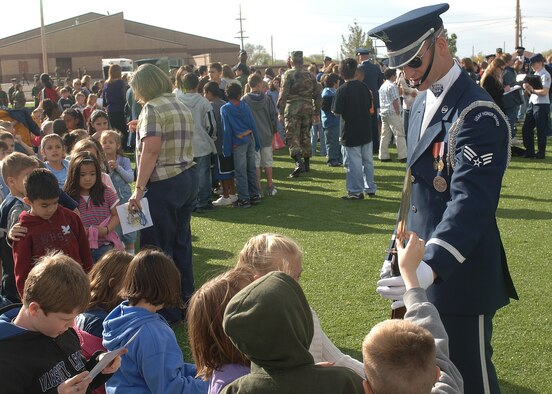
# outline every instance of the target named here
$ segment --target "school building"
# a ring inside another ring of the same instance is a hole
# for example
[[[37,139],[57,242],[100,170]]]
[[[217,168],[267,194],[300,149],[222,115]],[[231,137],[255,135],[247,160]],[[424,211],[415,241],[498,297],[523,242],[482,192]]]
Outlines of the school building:
[[[122,12],[110,15],[104,15],[96,13],[88,13],[45,26],[48,69],[49,75],[63,77],[70,76],[77,77],[78,71],[85,72],[95,78],[102,78],[102,59],[111,58],[128,58],[133,60],[157,58],[167,59],[170,67],[175,68],[185,64],[201,65],[216,61],[233,65],[237,63],[240,46],[235,44],[127,20],[126,21]],[[0,82],[9,82],[11,78],[26,78],[32,81],[32,75],[44,73],[40,27],[32,30],[0,39]]]

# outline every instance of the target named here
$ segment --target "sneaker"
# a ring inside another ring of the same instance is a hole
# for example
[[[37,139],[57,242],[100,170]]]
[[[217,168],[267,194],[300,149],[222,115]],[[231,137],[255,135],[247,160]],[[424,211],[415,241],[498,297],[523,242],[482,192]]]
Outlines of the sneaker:
[[[232,203],[236,202],[238,199],[237,195],[235,193],[234,195],[230,194],[229,197],[230,198]]]
[[[213,202],[212,204],[215,206],[226,206],[230,205],[234,202],[230,197],[226,197],[222,196],[221,197],[214,201]]]
[[[514,137],[515,138],[512,138],[511,142],[512,146],[523,147],[523,143],[519,139]]]
[[[364,194],[361,192],[357,194],[351,193],[349,193],[341,197],[344,200],[363,200],[364,198]]]
[[[267,196],[275,196],[277,194],[277,190],[273,185],[269,187],[268,186],[266,192]]]
[[[238,199],[237,201],[233,203],[233,206],[236,208],[250,208],[251,206],[251,204],[249,200],[240,200]]]
[[[250,197],[249,201],[251,205],[255,205],[259,204],[262,197],[261,195],[255,195],[251,197]]]

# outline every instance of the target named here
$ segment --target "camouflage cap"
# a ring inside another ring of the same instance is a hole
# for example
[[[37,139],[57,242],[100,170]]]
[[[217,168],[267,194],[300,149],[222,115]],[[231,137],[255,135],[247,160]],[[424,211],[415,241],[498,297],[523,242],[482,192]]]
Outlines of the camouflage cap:
[[[298,62],[303,62],[303,51],[295,51],[291,52],[291,59],[292,61],[297,63]]]

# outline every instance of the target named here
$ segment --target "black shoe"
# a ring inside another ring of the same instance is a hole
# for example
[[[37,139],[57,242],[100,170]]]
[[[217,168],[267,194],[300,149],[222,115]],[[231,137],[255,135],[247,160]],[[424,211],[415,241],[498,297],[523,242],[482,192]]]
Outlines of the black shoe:
[[[370,192],[372,193],[366,193],[366,195],[370,198],[374,198],[376,195],[376,193],[374,192]]]
[[[249,201],[251,205],[256,205],[260,203],[261,201],[261,195],[255,195],[251,197],[250,197]]]
[[[398,162],[402,163],[406,163],[407,162],[407,158],[403,158],[398,160],[400,161]]]
[[[363,200],[364,198],[364,194],[361,192],[357,194],[353,194],[349,193],[341,197],[341,199],[346,200]]]
[[[535,158],[535,154],[530,154],[526,153],[524,156],[524,158],[534,159]]]
[[[380,159],[380,162],[392,162],[392,159],[390,158],[388,159]]]
[[[343,165],[341,163],[333,162],[333,163],[331,162],[326,164],[328,165],[326,166],[333,167],[339,167]]]
[[[310,158],[308,157],[306,157],[302,160],[304,160],[304,164],[305,172],[309,172],[310,170]]]
[[[233,206],[237,208],[250,208],[251,206],[251,204],[249,200],[237,200],[237,201],[233,203]]]
[[[297,154],[292,157],[295,161],[295,165],[296,165],[295,169],[290,173],[289,177],[291,178],[295,178],[299,176],[302,172],[305,172],[305,166],[302,159],[300,154]]]

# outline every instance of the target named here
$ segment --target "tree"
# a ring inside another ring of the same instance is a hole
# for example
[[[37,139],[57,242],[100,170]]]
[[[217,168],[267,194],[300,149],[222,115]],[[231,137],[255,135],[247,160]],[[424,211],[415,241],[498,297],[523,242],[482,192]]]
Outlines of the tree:
[[[257,45],[250,43],[245,43],[245,49],[248,55],[248,63],[251,65],[268,65],[271,61],[271,57],[266,50],[263,45]]]
[[[457,41],[457,37],[456,33],[452,33],[449,38],[449,36],[447,30],[448,29],[444,29],[444,33],[446,38],[449,50],[450,53],[452,57],[456,57],[457,49],[457,44],[456,46]]]
[[[361,28],[355,20],[353,25],[348,25],[349,33],[347,39],[342,35],[342,43],[340,48],[341,50],[341,55],[346,58],[349,57],[355,57],[357,48],[361,47],[371,49],[372,47],[372,39]]]

